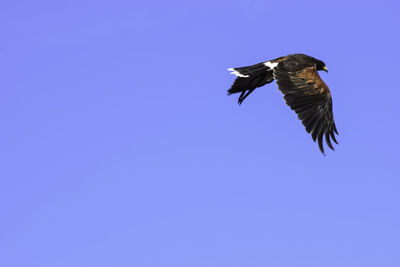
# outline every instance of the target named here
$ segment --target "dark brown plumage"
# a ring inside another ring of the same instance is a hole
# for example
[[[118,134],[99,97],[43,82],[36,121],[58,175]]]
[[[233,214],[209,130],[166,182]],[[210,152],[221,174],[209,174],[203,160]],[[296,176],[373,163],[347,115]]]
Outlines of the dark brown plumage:
[[[238,76],[231,88],[228,91],[229,94],[236,93],[241,93],[238,100],[239,104],[258,87],[262,86],[275,80],[279,89],[284,95],[287,104],[295,111],[305,127],[307,132],[310,133],[314,141],[318,141],[319,149],[324,153],[323,141],[324,135],[328,147],[334,150],[331,139],[337,144],[335,133],[338,134],[333,117],[332,108],[332,100],[330,91],[328,87],[320,77],[318,73],[319,70],[327,70],[325,63],[312,57],[302,54],[294,54],[246,67],[228,69]]]

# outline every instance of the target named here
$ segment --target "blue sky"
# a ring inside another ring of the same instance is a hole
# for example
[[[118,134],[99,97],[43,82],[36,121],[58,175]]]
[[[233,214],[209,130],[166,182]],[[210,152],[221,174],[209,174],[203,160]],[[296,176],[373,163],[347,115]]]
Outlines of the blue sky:
[[[118,1],[9,1],[1,4],[0,13],[0,83],[1,87],[0,112],[2,127],[0,142],[0,266],[56,267],[113,266],[167,267],[194,266],[355,267],[400,267],[400,223],[399,118],[398,101],[400,94],[398,66],[400,41],[399,2],[393,1]],[[324,158],[273,83],[258,89],[239,107],[235,96],[225,95],[234,79],[226,69],[255,63],[300,51],[323,60],[330,69],[320,75],[331,88],[339,145]]]

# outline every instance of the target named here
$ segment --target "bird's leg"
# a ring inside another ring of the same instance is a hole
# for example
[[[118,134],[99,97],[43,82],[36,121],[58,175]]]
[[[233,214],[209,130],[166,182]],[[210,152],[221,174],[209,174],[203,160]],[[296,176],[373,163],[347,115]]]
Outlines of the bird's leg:
[[[246,92],[246,90],[242,91],[238,99],[238,104],[240,105],[241,104],[243,100],[242,99]]]
[[[246,99],[246,97],[254,91],[254,89],[250,90],[248,90],[246,94],[246,91],[243,91],[239,97],[238,101],[239,105]]]

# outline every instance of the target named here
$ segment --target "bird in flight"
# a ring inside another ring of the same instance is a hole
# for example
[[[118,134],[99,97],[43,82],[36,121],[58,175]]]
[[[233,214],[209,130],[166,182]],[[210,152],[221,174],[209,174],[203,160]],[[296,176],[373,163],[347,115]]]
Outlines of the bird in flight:
[[[281,57],[249,66],[228,69],[233,74],[237,76],[236,80],[228,91],[228,94],[240,93],[238,100],[239,105],[257,88],[276,80],[279,89],[284,95],[285,102],[294,110],[305,127],[306,131],[311,134],[314,142],[318,140],[319,148],[324,155],[323,138],[325,135],[326,144],[334,151],[330,138],[337,144],[338,144],[334,133],[338,134],[335,124],[332,111],[332,100],[330,91],[328,87],[321,78],[317,72],[321,70],[328,72],[327,68],[324,62],[304,54],[292,54],[287,56]]]

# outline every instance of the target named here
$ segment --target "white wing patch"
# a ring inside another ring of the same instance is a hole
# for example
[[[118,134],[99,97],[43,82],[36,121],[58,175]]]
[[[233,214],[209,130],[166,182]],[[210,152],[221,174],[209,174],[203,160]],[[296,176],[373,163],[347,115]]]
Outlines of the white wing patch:
[[[268,61],[263,64],[268,67],[272,70],[280,63],[274,63],[270,61]]]
[[[237,77],[241,77],[246,78],[250,76],[248,75],[244,75],[239,72],[233,68],[230,68],[227,70],[232,72],[229,74],[233,74],[237,76]]]

